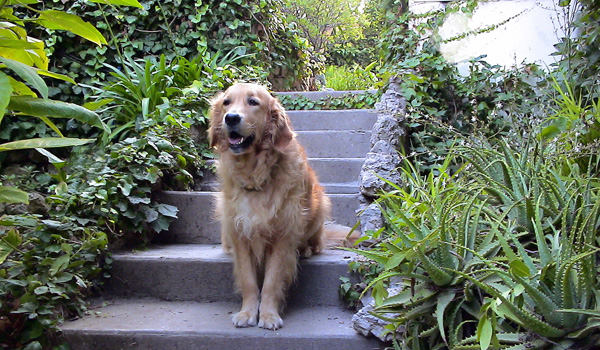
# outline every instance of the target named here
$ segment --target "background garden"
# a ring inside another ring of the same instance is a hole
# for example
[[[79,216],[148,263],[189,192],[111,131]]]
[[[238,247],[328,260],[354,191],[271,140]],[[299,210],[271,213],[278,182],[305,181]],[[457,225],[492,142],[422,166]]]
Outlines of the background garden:
[[[359,252],[367,258],[350,266],[365,278],[359,284],[343,283],[341,291],[352,303],[367,290],[377,299],[377,313],[390,321],[389,332],[396,335],[394,349],[470,349],[595,348],[599,347],[600,307],[598,258],[600,217],[599,176],[600,100],[600,6],[596,0],[564,1],[558,3],[572,19],[567,29],[568,36],[556,42],[556,64],[548,68],[526,63],[517,67],[492,66],[482,57],[471,60],[469,75],[463,75],[440,54],[437,30],[450,13],[474,11],[477,1],[451,2],[445,10],[420,15],[418,22],[402,0],[341,1],[290,1],[270,0],[182,1],[90,0],[59,1],[11,0],[0,2],[0,294],[0,347],[10,349],[69,348],[57,341],[59,322],[86,312],[85,298],[101,290],[103,280],[110,276],[110,248],[129,247],[141,248],[168,227],[178,209],[155,201],[159,190],[190,190],[201,178],[211,154],[204,136],[209,98],[239,79],[269,84],[273,90],[341,89],[384,89],[389,77],[399,76],[407,104],[406,119],[411,132],[405,141],[404,181],[379,198],[387,226],[363,239],[374,244]],[[353,99],[285,102],[287,108],[371,108],[378,94],[365,94]],[[402,287],[400,294],[388,294],[388,287]]]

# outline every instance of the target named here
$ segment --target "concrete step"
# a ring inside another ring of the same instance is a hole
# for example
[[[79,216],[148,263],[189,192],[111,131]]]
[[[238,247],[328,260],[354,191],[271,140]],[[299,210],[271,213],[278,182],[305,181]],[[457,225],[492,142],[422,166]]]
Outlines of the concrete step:
[[[346,194],[357,193],[359,190],[359,184],[358,181],[356,181],[345,183],[320,183],[325,189],[326,193],[331,194]],[[218,182],[214,181],[206,183],[204,182],[199,183],[193,190],[200,191],[204,191],[215,192],[219,191],[220,187]]]
[[[214,209],[214,202],[215,192],[193,192],[165,191],[160,194],[159,202],[176,206],[179,210],[177,219],[171,223],[169,231],[158,234],[157,240],[162,243],[186,243],[209,244],[216,244],[220,243],[220,225],[217,221],[213,219]],[[334,221],[340,224],[352,227],[357,221],[355,211],[358,206],[358,193],[354,194],[329,194],[332,204],[332,217]]]
[[[277,349],[316,350],[329,349],[364,350],[384,348],[375,340],[362,337],[351,328],[351,313],[337,307],[291,308],[283,315],[284,327],[276,331],[265,330],[257,327],[245,328],[235,328],[230,320],[232,314],[239,310],[239,303],[222,302],[212,303],[173,302],[139,299],[141,300],[115,300],[110,305],[94,310],[93,315],[74,321],[66,322],[63,326],[64,338],[71,346],[71,350],[118,350],[122,349],[169,350],[212,350],[235,349],[254,350]]]
[[[358,186],[358,179],[361,168],[364,162],[364,158],[310,158],[309,162],[311,166],[316,173],[321,183],[325,188],[328,193],[356,193],[359,191]],[[206,171],[201,182],[195,186],[195,190],[200,191],[218,191],[218,181],[214,173]],[[210,167],[215,161],[209,161],[207,163]]]
[[[303,145],[309,158],[364,158],[371,147],[370,143],[371,131],[342,130],[329,130],[325,131],[297,131],[298,141]]]
[[[107,283],[107,291],[110,295],[131,298],[143,298],[148,297],[171,301],[200,301],[204,302],[227,301],[241,302],[241,298],[234,292],[233,265],[231,256],[223,253],[221,245],[181,244],[173,245],[153,246],[144,251],[116,253],[112,255],[113,261],[111,272],[112,277]],[[348,270],[348,264],[356,254],[341,250],[328,250],[309,258],[300,260],[297,280],[288,292],[287,305],[291,307],[337,306],[345,307],[338,295],[338,289],[340,285],[340,276],[350,277]]]
[[[286,111],[292,122],[293,127],[295,131],[322,130],[356,130],[371,131],[376,121],[377,117],[375,110],[365,109],[356,109],[352,110],[310,110]]]

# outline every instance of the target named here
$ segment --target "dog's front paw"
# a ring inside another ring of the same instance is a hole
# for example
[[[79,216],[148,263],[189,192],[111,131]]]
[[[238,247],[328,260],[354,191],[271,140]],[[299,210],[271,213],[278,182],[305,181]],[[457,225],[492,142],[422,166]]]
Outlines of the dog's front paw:
[[[260,318],[258,325],[261,329],[262,328],[270,330],[276,330],[282,327],[283,326],[283,322],[281,318],[278,314],[270,313],[264,313],[266,314],[261,313]]]
[[[302,248],[299,250],[299,254],[300,258],[305,259],[310,258],[313,254],[313,252],[311,248],[309,247],[304,247],[306,248]]]
[[[223,243],[222,246],[222,250],[225,254],[230,255],[233,253],[233,249],[231,245],[229,244]]]
[[[255,312],[245,311],[240,311],[232,317],[233,324],[237,327],[239,328],[243,328],[255,326],[257,325],[257,315]]]

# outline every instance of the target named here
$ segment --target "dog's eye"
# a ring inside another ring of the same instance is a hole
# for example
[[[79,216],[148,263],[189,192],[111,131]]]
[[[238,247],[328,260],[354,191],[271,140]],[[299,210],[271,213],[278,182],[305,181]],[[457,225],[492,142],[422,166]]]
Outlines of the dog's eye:
[[[257,99],[253,98],[249,98],[248,100],[248,104],[252,106],[257,106],[259,105],[259,101]]]
[[[225,99],[223,102],[223,105],[226,106],[230,105],[231,101],[229,99]]]

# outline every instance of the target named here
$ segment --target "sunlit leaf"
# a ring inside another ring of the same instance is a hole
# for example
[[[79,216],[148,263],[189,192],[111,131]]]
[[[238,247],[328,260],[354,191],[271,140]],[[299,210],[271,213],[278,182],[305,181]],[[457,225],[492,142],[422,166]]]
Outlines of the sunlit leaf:
[[[27,204],[29,201],[28,197],[28,193],[14,187],[0,186],[0,203],[23,203]]]
[[[36,139],[31,139],[16,141],[0,144],[0,152],[4,151],[8,151],[24,149],[45,148],[49,148],[66,147],[83,145],[95,141],[92,139],[62,138],[34,138]]]
[[[41,95],[44,99],[48,99],[48,88],[46,84],[41,77],[37,73],[36,69],[23,63],[10,59],[4,57],[0,57],[0,62],[4,64],[26,82],[35,88]]]
[[[8,231],[4,236],[0,236],[0,264],[2,264],[10,254],[13,251],[17,249],[22,242],[22,239],[18,231],[13,229]]]
[[[91,2],[105,4],[109,5],[126,6],[131,6],[139,8],[143,8],[143,6],[136,0],[90,0]]]
[[[57,118],[61,118],[74,119],[97,127],[107,132],[109,131],[108,127],[104,124],[96,113],[78,105],[54,100],[46,100],[25,96],[18,96],[11,99],[8,108],[17,111],[34,116],[41,117],[47,116]]]
[[[37,72],[38,74],[65,81],[76,85],[77,83],[70,77],[66,75],[46,70],[38,69]]]
[[[67,30],[99,45],[107,44],[106,40],[98,30],[91,24],[82,20],[79,16],[56,10],[47,10],[41,12],[39,17],[40,19],[39,23],[48,29],[61,30]]]
[[[1,72],[0,73],[0,124],[1,124],[9,102],[12,91],[12,86],[9,79],[7,75]]]

